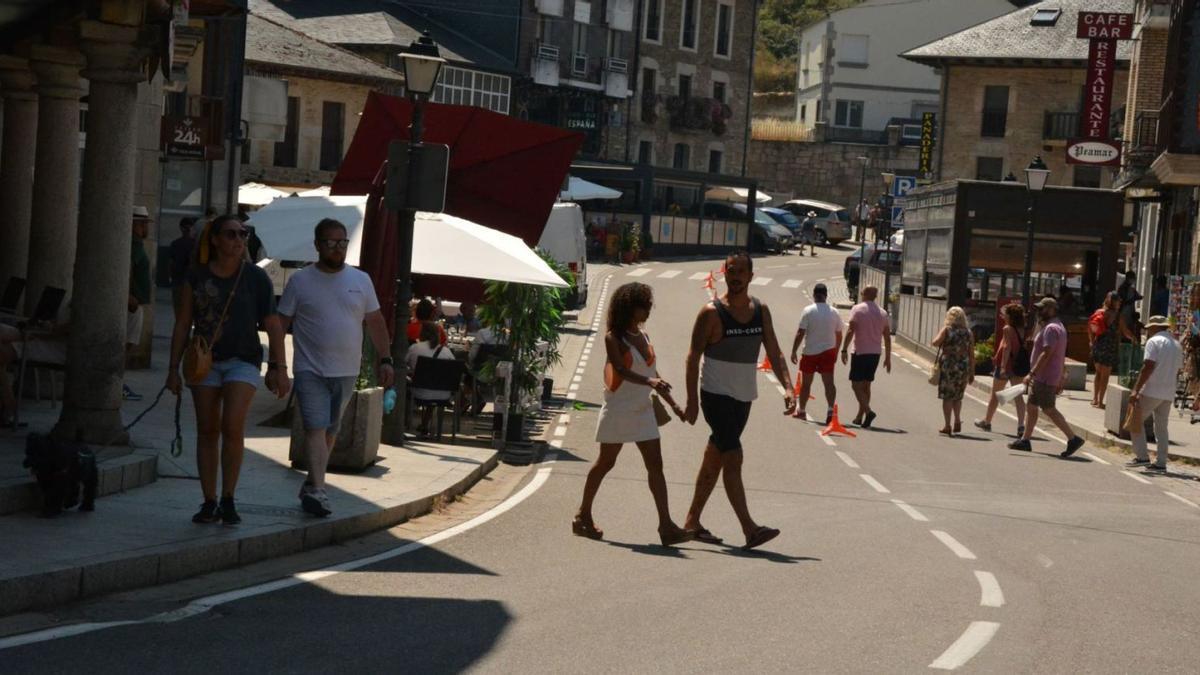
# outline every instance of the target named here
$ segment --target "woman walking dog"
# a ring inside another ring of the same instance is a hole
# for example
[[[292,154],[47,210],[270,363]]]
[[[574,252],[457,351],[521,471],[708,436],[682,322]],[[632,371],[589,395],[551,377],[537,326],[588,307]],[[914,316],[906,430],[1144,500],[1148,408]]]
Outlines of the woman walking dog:
[[[653,304],[652,291],[648,285],[634,282],[621,286],[613,293],[607,321],[604,402],[598,420],[596,439],[600,444],[600,454],[587,475],[581,504],[572,524],[573,534],[594,539],[601,539],[604,532],[595,526],[592,516],[593,501],[604,477],[613,468],[624,443],[635,443],[640,451],[648,473],[649,485],[658,513],[660,543],[668,546],[692,540],[693,535],[677,526],[669,514],[667,486],[664,475],[658,426],[666,408],[659,408],[658,414],[652,392],[663,398],[682,420],[683,412],[670,397],[670,385],[658,376],[654,349],[642,326],[648,318]]]
[[[204,501],[192,522],[236,524],[241,520],[236,510],[234,495],[242,463],[246,417],[261,375],[262,349],[258,334],[260,327],[268,333],[270,356],[265,380],[268,388],[280,398],[286,397],[290,389],[281,323],[275,309],[273,287],[267,273],[246,259],[248,232],[237,217],[228,215],[213,219],[197,241],[195,263],[186,276],[172,338],[166,387],[179,396],[184,379],[191,389],[197,421],[197,464]],[[220,502],[216,501],[218,463],[222,474]]]

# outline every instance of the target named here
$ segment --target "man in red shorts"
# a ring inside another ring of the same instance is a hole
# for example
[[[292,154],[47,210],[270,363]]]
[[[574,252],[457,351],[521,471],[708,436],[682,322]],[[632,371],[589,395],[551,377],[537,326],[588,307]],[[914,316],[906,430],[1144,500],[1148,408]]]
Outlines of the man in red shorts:
[[[814,303],[803,310],[793,344],[791,359],[793,364],[798,363],[801,376],[800,390],[796,400],[794,415],[801,419],[807,419],[805,408],[809,399],[814,373],[821,375],[828,407],[825,423],[831,421],[836,398],[836,387],[832,377],[843,335],[843,322],[838,312],[827,304],[827,287],[822,283],[817,283],[812,292]],[[797,354],[803,342],[803,355],[798,359]]]

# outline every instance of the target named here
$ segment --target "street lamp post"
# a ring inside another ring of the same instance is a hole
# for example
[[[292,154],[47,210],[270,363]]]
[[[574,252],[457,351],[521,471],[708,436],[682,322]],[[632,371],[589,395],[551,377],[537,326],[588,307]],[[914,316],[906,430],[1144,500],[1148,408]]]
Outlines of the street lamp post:
[[[1030,200],[1028,210],[1026,251],[1024,265],[1023,304],[1026,308],[1030,308],[1031,294],[1032,260],[1033,260],[1035,212],[1037,195],[1044,189],[1050,174],[1050,170],[1039,155],[1035,157],[1025,170],[1027,180],[1026,185],[1030,195]]]
[[[882,223],[883,237],[883,251],[890,251],[891,247],[890,239],[891,231],[891,213],[889,212],[886,219],[881,219]],[[890,306],[890,264],[884,266],[885,279],[882,291],[884,298],[883,306],[886,311]],[[884,183],[886,195],[891,196],[896,176],[894,172],[883,172],[881,175]],[[878,231],[876,235],[878,245],[880,238]],[[889,203],[885,200],[885,204]]]
[[[395,303],[395,321],[391,351],[396,377],[395,385],[398,410],[394,411],[389,441],[395,445],[403,445],[405,441],[407,400],[407,329],[410,317],[412,253],[416,209],[410,207],[414,177],[420,169],[420,151],[423,132],[424,103],[431,95],[436,85],[441,67],[446,61],[440,57],[438,47],[426,32],[400,54],[406,93],[413,105],[404,191],[406,206],[398,213],[397,280],[397,291]]]
[[[853,214],[855,218],[859,223],[859,239],[865,243],[866,233],[866,225],[862,217],[861,209],[865,196],[865,183],[866,171],[869,161],[869,157],[865,156],[858,156],[856,159],[861,162],[860,187],[859,201],[855,204]]]

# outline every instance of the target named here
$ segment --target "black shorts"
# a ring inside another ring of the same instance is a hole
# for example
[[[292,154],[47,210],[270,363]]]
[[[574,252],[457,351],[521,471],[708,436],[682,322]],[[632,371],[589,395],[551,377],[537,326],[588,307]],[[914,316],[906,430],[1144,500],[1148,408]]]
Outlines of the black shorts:
[[[730,397],[701,390],[701,408],[705,420],[711,431],[709,442],[720,452],[740,451],[742,447],[740,437],[747,423],[752,403],[748,401],[741,401]]]
[[[879,364],[880,358],[880,354],[853,354],[851,358],[849,377],[850,382],[873,382]]]

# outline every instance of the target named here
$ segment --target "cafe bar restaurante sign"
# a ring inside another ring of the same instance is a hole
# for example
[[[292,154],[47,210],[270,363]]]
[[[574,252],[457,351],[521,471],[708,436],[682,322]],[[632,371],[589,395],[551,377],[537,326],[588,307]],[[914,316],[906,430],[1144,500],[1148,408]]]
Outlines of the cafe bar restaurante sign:
[[[1120,144],[1110,140],[1110,119],[1118,40],[1128,40],[1133,38],[1133,15],[1128,13],[1094,12],[1081,11],[1078,16],[1077,37],[1089,40],[1087,79],[1085,83],[1084,105],[1080,115],[1079,138],[1071,139],[1067,145],[1067,164],[1120,165]]]

